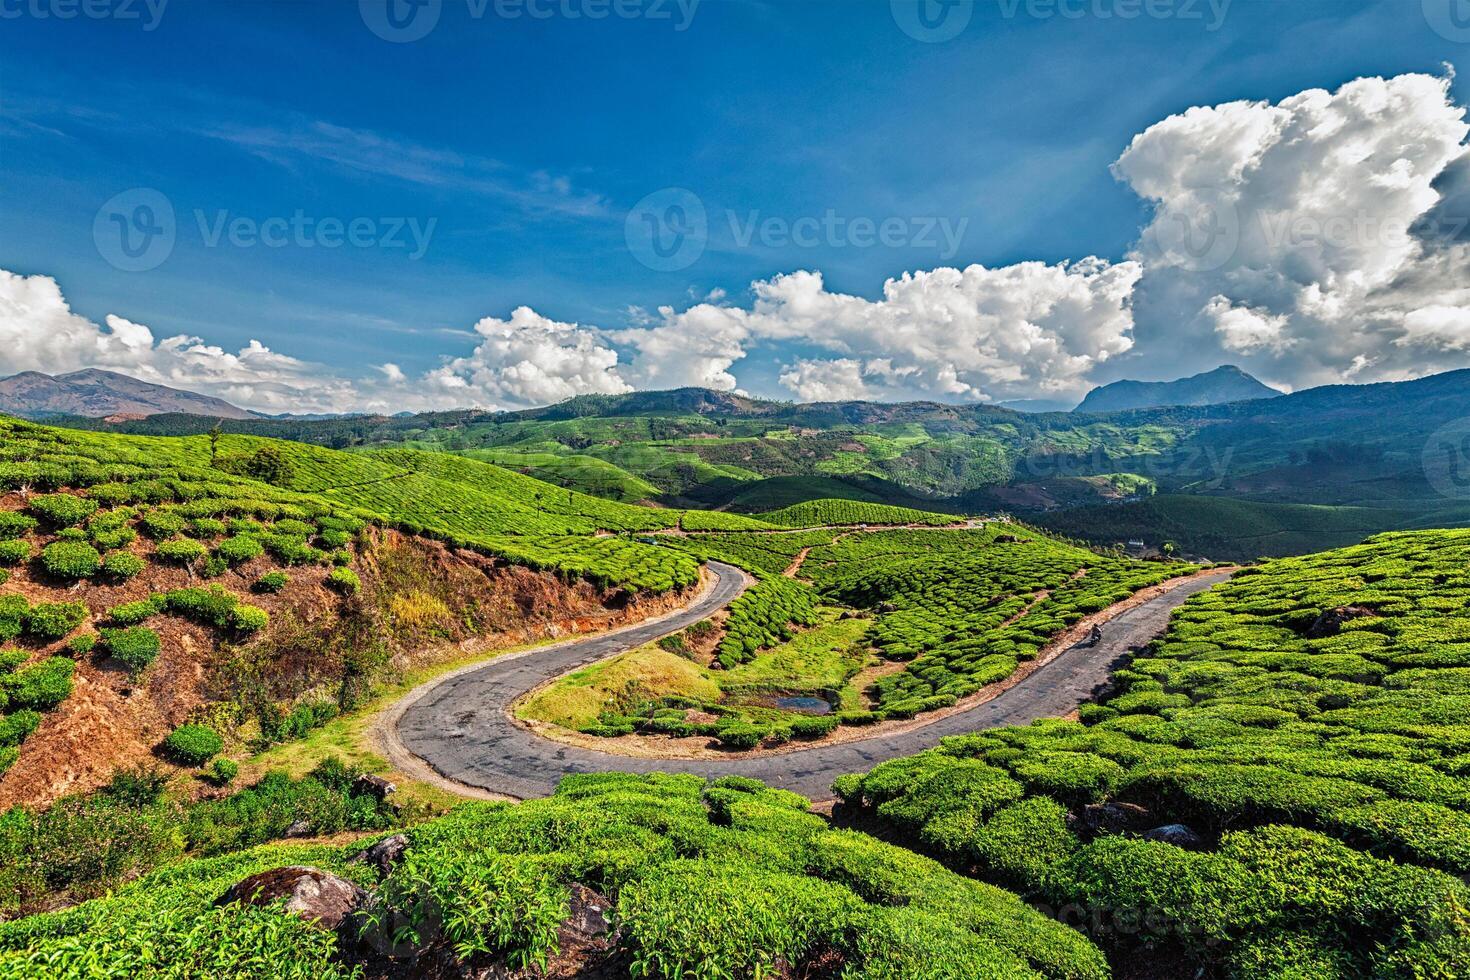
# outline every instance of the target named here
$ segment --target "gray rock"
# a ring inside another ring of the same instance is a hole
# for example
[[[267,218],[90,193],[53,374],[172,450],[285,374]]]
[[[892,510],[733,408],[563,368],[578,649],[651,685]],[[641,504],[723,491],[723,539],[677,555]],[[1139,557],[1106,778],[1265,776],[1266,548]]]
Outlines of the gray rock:
[[[383,877],[388,875],[401,858],[409,843],[406,835],[399,833],[385,838],[353,855],[349,860],[355,863],[364,863],[374,866]]]
[[[305,820],[297,820],[290,824],[284,832],[283,836],[287,838],[298,838],[311,836],[313,827],[310,822]]]
[[[367,893],[351,882],[315,868],[304,866],[286,866],[252,875],[231,886],[214,904],[222,906],[233,903],[261,906],[285,899],[285,910],[324,929],[335,930],[367,901]]]
[[[1156,827],[1144,834],[1145,839],[1167,843],[1179,847],[1192,850],[1204,849],[1205,845],[1204,839],[1187,825],[1176,823]]]
[[[383,777],[369,774],[362,774],[357,777],[352,784],[351,791],[353,795],[369,795],[383,801],[390,794],[396,791],[396,785]]]

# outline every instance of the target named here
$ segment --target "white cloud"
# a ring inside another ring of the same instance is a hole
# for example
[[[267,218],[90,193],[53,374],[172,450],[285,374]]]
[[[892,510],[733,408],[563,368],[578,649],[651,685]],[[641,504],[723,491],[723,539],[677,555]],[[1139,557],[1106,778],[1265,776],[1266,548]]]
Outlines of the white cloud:
[[[880,398],[925,396],[979,400],[1031,393],[1081,390],[1091,367],[1131,347],[1128,297],[1141,269],[1133,262],[1111,264],[1098,258],[1054,265],[1032,262],[993,269],[979,265],[909,273],[887,282],[880,301],[826,290],[821,273],[805,270],[754,283],[751,309],[700,304],[678,313],[664,307],[653,325],[615,335],[637,348],[632,374],[641,385],[703,384],[730,389],[736,384],[728,369],[754,345],[795,341],[842,355],[832,360],[805,358],[784,369],[779,381],[795,393],[842,390]]]
[[[549,319],[526,307],[519,307],[507,321],[487,316],[474,326],[483,340],[470,356],[454,359],[425,375],[419,387],[419,396],[444,407],[465,407],[467,398],[479,405],[495,407],[522,407],[547,404],[585,393],[615,394],[632,390],[617,372],[618,353],[602,343],[596,330]]]
[[[1448,210],[1460,210],[1458,229],[1463,229],[1467,200],[1452,208],[1451,197],[1466,188],[1465,111],[1450,100],[1449,79],[1423,75],[1357,79],[1332,92],[1315,88],[1275,103],[1239,102],[1172,115],[1136,137],[1114,166],[1117,176],[1155,204],[1155,216],[1142,233],[1134,257],[1145,267],[1134,302],[1138,359],[1159,375],[1176,375],[1219,364],[1227,353],[1246,353],[1245,365],[1297,386],[1339,381],[1348,376],[1363,381],[1408,377],[1466,365],[1466,311],[1470,309],[1470,254]]]
[[[512,408],[543,404],[586,392],[616,392],[630,390],[616,373],[617,353],[597,341],[595,331],[543,318],[522,307],[507,322],[488,317],[475,326],[482,341],[469,356],[449,360],[439,368],[411,380],[396,363],[379,366],[381,378],[349,379],[326,367],[273,351],[255,339],[234,353],[185,334],[157,340],[148,327],[115,315],[105,317],[106,328],[71,311],[55,279],[41,275],[23,276],[0,269],[0,375],[32,370],[55,375],[91,366],[113,370],[147,381],[218,396],[245,408],[274,413],[302,413],[471,407]]]

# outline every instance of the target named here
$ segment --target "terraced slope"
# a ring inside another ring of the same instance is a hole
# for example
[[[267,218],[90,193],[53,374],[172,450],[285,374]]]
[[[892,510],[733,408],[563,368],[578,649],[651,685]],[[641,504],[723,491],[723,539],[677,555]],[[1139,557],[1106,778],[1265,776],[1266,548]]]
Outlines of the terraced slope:
[[[1163,642],[1114,676],[1115,692],[1073,721],[1058,721],[956,737],[937,750],[838,781],[837,790],[870,819],[952,863],[1054,906],[1074,904],[1101,917],[1081,920],[1121,955],[1138,955],[1145,945],[1242,977],[1453,977],[1470,973],[1469,894],[1458,877],[1470,872],[1470,732],[1463,722],[1470,697],[1470,531],[1381,534],[1356,547],[1269,563],[1191,600],[1175,616]],[[1117,909],[1158,908],[1164,916],[1142,931],[1118,932]],[[1170,824],[1184,824],[1148,839],[1137,835]]]

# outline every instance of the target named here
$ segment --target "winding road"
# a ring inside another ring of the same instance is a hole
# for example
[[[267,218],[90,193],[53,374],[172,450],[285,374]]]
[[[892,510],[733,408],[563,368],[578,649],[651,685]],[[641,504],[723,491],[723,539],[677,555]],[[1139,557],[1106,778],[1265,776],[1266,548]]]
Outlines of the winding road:
[[[608,771],[690,773],[708,777],[742,775],[816,799],[830,798],[830,784],[837,775],[866,770],[880,762],[933,747],[945,736],[1065,715],[1092,696],[1131,649],[1145,644],[1163,632],[1171,613],[1190,596],[1229,578],[1231,570],[1193,578],[1110,619],[1098,645],[1070,647],[997,697],[909,730],[803,749],[726,760],[648,759],[596,751],[545,739],[511,721],[511,705],[530,690],[562,674],[651,641],[701,620],[736,598],[751,581],[739,568],[716,562],[707,563],[716,578],[692,604],[665,617],[587,638],[572,640],[511,655],[458,671],[413,690],[391,710],[380,727],[390,758],[403,769],[427,767],[453,784],[520,799],[551,795],[560,779],[569,774]]]

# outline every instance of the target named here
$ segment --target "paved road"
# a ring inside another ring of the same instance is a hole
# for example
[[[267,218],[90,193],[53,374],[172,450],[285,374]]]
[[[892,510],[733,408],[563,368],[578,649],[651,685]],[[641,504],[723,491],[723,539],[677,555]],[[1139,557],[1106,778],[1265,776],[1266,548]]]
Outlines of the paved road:
[[[734,567],[710,561],[718,580],[692,607],[662,621],[499,659],[448,677],[412,694],[396,721],[396,741],[441,775],[459,783],[522,799],[550,795],[561,778],[569,774],[603,771],[695,773],[702,776],[743,775],[817,799],[830,797],[830,783],[839,774],[866,770],[882,761],[933,747],[944,736],[1065,715],[1089,698],[1131,648],[1144,645],[1162,632],[1172,611],[1188,597],[1229,578],[1229,571],[1198,578],[1119,614],[1106,625],[1103,640],[1095,647],[1073,647],[990,701],[910,731],[756,757],[722,760],[653,760],[593,751],[542,738],[512,723],[508,708],[526,691],[568,671],[641,644],[694,623],[737,596],[749,583],[744,573]]]

